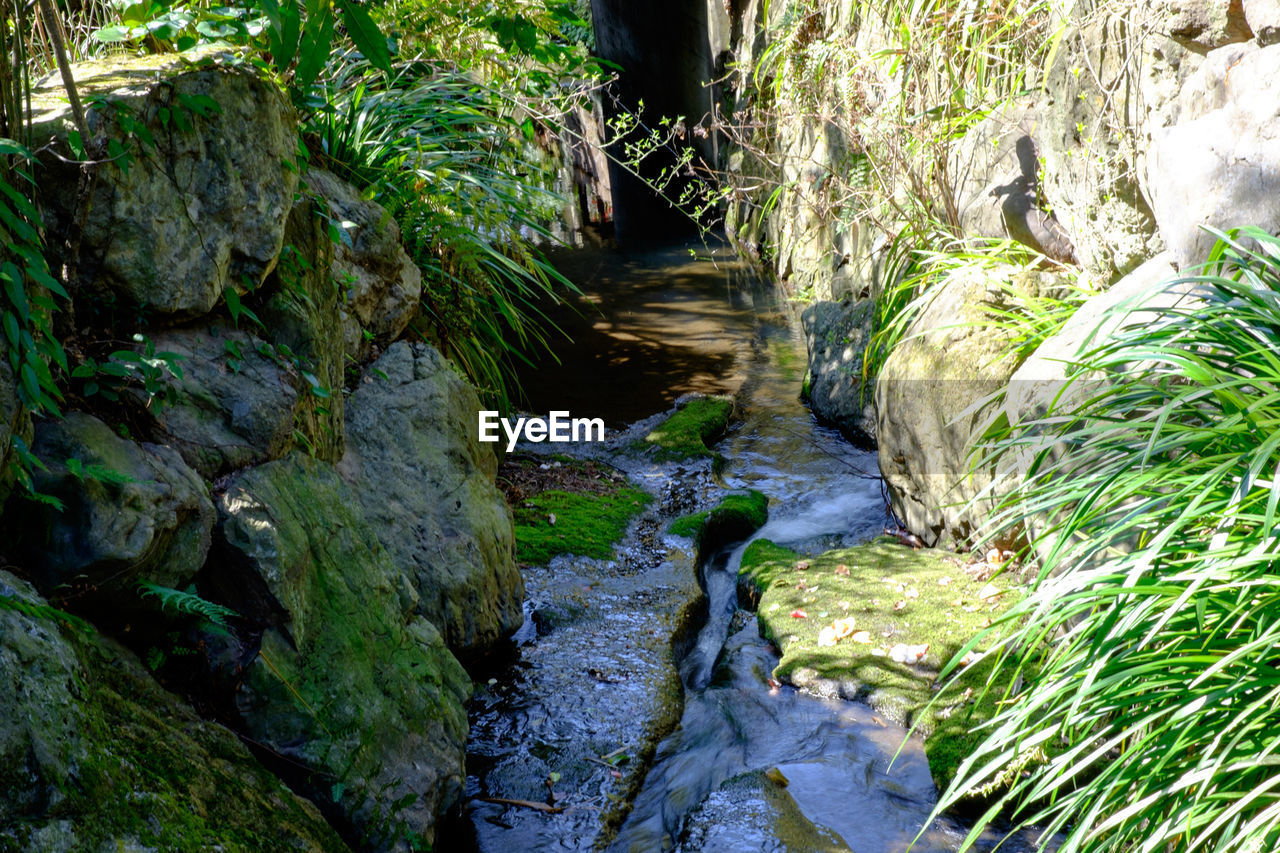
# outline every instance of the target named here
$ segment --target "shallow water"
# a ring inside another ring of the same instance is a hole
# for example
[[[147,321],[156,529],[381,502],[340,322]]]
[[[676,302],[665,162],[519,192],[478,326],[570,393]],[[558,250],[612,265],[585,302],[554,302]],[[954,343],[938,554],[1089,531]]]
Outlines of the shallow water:
[[[502,852],[519,850],[721,851],[846,850],[874,853],[905,850],[920,831],[937,797],[920,742],[860,704],[808,696],[770,681],[777,651],[760,638],[754,615],[737,607],[736,572],[744,542],[696,566],[688,542],[662,533],[671,518],[712,504],[728,490],[754,488],[770,497],[770,519],[758,535],[809,553],[852,544],[880,533],[887,521],[874,453],[858,450],[815,420],[798,398],[806,358],[796,319],[766,287],[726,254],[680,248],[634,255],[582,251],[562,267],[585,288],[584,303],[595,307],[576,329],[580,339],[557,348],[562,363],[525,379],[531,411],[566,408],[575,416],[599,416],[614,426],[609,444],[568,447],[571,453],[609,460],[658,497],[611,562],[561,558],[528,572],[528,621],[512,661],[481,687],[473,710],[464,826],[447,848]],[[728,462],[714,477],[708,464],[655,464],[629,448],[679,396],[691,392],[736,394],[743,418],[717,448]],[[913,850],[955,851],[965,830],[946,819],[928,829]],[[1016,839],[1001,850],[1034,850],[1032,839]],[[548,803],[555,813],[493,799]]]

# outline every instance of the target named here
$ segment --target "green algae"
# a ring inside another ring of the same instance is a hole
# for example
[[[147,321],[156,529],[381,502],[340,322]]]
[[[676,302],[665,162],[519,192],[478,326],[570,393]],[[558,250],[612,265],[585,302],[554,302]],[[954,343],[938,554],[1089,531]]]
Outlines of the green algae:
[[[541,492],[514,509],[517,560],[522,564],[543,565],[559,554],[571,554],[600,559],[612,557],[614,543],[622,537],[632,517],[641,512],[653,499],[648,493],[630,486],[622,486],[609,494],[586,494],[555,490]]]
[[[725,397],[705,397],[692,400],[670,416],[649,433],[643,442],[656,447],[654,457],[660,461],[682,461],[716,457],[709,445],[724,433],[733,411],[733,400]]]
[[[806,558],[766,540],[753,541],[744,554],[739,578],[744,597],[757,600],[761,632],[779,647],[781,657],[774,676],[800,688],[865,701],[886,718],[916,728],[925,738],[925,750],[934,779],[944,787],[981,738],[972,729],[994,716],[996,700],[1004,694],[1005,683],[988,684],[994,661],[983,658],[965,668],[939,692],[938,673],[952,656],[1009,606],[1016,595],[1007,576],[983,580],[971,575],[957,556],[931,549],[912,551],[885,537],[870,543]],[[847,638],[830,647],[817,644],[820,631],[838,618],[853,618],[855,631],[868,631],[871,643],[857,643]],[[899,663],[882,653],[897,644],[915,645],[929,643],[929,650],[917,666]],[[978,594],[989,582],[1003,593],[985,601]]]

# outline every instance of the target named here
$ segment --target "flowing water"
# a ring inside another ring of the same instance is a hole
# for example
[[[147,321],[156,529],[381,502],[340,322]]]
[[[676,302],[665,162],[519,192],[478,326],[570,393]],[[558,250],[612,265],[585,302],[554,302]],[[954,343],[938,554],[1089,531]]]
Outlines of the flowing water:
[[[607,446],[580,446],[573,451],[611,462],[658,497],[610,562],[563,557],[527,573],[529,619],[511,661],[480,688],[472,713],[467,806],[458,831],[445,846],[497,853],[528,850],[837,851],[879,853],[908,849],[937,799],[920,741],[856,703],[812,697],[771,681],[777,652],[759,636],[754,615],[738,608],[736,573],[745,542],[712,555],[699,567],[687,541],[662,533],[670,518],[712,504],[728,490],[752,488],[769,496],[769,523],[755,535],[811,553],[864,541],[882,530],[887,519],[874,454],[856,449],[814,419],[797,397],[804,369],[804,347],[796,322],[770,291],[726,254],[683,248],[637,255],[578,253],[565,269],[584,289],[582,318],[573,321],[575,342],[559,348],[560,366],[544,365],[526,384],[534,412],[555,408],[633,426],[616,431]],[[630,449],[677,397],[688,392],[736,394],[743,417],[718,447],[727,463],[714,477],[708,464],[657,465]],[[956,850],[965,830],[952,820],[941,820],[927,830],[913,850]],[[1033,850],[1032,839],[1015,839],[1001,850]]]

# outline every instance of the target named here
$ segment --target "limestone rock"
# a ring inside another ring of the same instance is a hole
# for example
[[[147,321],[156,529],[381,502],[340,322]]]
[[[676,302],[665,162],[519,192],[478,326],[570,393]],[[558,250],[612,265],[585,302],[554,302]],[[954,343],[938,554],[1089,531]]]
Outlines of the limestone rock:
[[[874,376],[866,383],[863,378],[863,361],[865,349],[873,332],[874,300],[865,299],[860,301],[816,302],[803,312],[802,321],[808,350],[809,388],[809,406],[819,418],[836,426],[854,443],[869,447],[875,445],[876,425],[874,402]]]
[[[146,311],[181,318],[207,313],[220,300],[226,287],[249,291],[263,281],[278,256],[298,177],[290,166],[296,155],[296,129],[292,109],[276,86],[243,67],[218,67],[208,55],[196,62],[172,55],[112,58],[73,66],[91,133],[86,149],[109,160],[97,167],[85,191],[79,166],[46,155],[37,184],[52,247],[65,241],[79,249],[76,257],[63,259],[76,274],[72,286],[101,288]],[[39,149],[53,137],[64,155],[71,118],[58,74],[41,82],[33,95],[33,137]]]
[[[342,224],[343,234],[335,252],[333,272],[341,292],[342,332],[347,354],[356,361],[364,360],[374,342],[384,345],[396,339],[412,319],[418,308],[422,287],[421,273],[401,246],[399,226],[379,204],[361,199],[357,189],[329,172],[311,169],[305,177],[306,184],[327,203],[331,217]]]
[[[470,694],[470,681],[433,626],[421,617],[404,618],[401,602],[402,574],[352,499],[351,491],[330,465],[296,454],[235,475],[220,499],[219,561],[212,560],[202,582],[229,592],[224,601],[246,615],[265,611],[257,596],[266,596],[276,620],[263,632],[260,651],[248,663],[235,700],[248,737],[284,759],[282,773],[292,769],[296,785],[336,807],[373,849],[406,849],[408,832],[431,840],[436,819],[462,793],[467,722],[463,704]]]
[[[133,654],[83,624],[70,625],[41,599],[28,584],[0,570],[0,848],[31,851],[196,849],[341,851],[347,849],[311,803],[301,799],[265,770],[230,731],[203,720],[153,681]]]
[[[1249,26],[1256,38],[1258,43],[1265,46],[1280,42],[1280,0],[1243,0],[1243,12]]]
[[[887,360],[875,386],[879,466],[889,493],[891,506],[905,525],[929,546],[966,542],[983,521],[994,502],[989,493],[994,474],[984,467],[971,472],[970,448],[995,409],[985,398],[1002,388],[1018,366],[1017,359],[1004,354],[1011,344],[1007,333],[993,326],[987,308],[1008,308],[1013,298],[1000,284],[1014,273],[1009,267],[991,270],[963,269],[937,285],[936,295],[909,326],[903,338]],[[1051,292],[1061,284],[1059,277],[1049,273],[1023,272],[1013,281],[1013,289],[1033,298]],[[982,496],[972,507],[965,504]]]
[[[121,439],[107,424],[88,414],[72,412],[62,420],[40,423],[31,449],[48,470],[33,473],[35,491],[58,499],[66,508],[61,512],[42,502],[12,500],[5,517],[6,529],[13,531],[14,552],[32,572],[39,586],[46,591],[67,584],[122,588],[134,580],[148,580],[166,587],[184,587],[202,566],[210,544],[214,510],[203,481],[171,448]]]
[[[495,484],[497,462],[492,446],[478,442],[479,401],[473,389],[430,346],[400,342],[392,345],[368,370],[347,406],[347,454],[338,467],[379,540],[419,595],[416,611],[441,629],[452,651],[465,659],[481,652],[522,624],[523,582],[513,558],[514,532],[510,513]]]
[[[1248,41],[1253,34],[1247,21],[1247,2],[1242,6],[1241,0],[1161,0],[1151,6],[1160,17],[1157,25],[1161,31],[1179,39],[1210,49],[1218,48],[1228,43]]]
[[[1216,238],[1203,230],[1203,225],[1224,229],[1241,225],[1256,225],[1271,233],[1280,233],[1280,119],[1280,44],[1247,53],[1232,65],[1223,85],[1224,105],[1193,120],[1183,122],[1156,135],[1150,156],[1149,179],[1152,205],[1162,233],[1177,264],[1183,267],[1204,261]]]
[[[966,235],[1013,239],[1061,262],[1073,262],[1077,259],[1069,236],[1053,216],[1043,211],[1039,204],[1039,155],[1034,138],[1041,119],[1038,110],[1027,101],[1020,101],[986,117],[965,134],[948,158],[948,174],[960,223]]]

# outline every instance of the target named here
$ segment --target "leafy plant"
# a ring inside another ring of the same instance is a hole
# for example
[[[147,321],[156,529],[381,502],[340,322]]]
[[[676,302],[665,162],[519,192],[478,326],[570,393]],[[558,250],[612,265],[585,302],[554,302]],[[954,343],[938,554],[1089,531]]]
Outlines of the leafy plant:
[[[1280,353],[1280,239],[1251,227],[1223,235],[1205,268],[1180,280],[1193,294],[1174,307],[1121,306],[1126,324],[1082,359],[1046,415],[1014,426],[994,443],[993,454],[1026,461],[1030,469],[993,523],[994,535],[1029,522],[1041,563],[1030,593],[978,643],[996,642],[1000,670],[1019,683],[939,803],[939,811],[1003,779],[1010,785],[976,824],[968,844],[1006,808],[1019,823],[1035,822],[1064,835],[1063,851],[1206,849],[1229,851],[1272,850],[1280,843],[1279,677],[1275,649],[1280,643],[1280,580],[1274,569],[1280,550]]]
[[[132,337],[143,347],[141,352],[131,349],[113,351],[105,361],[99,362],[89,356],[71,372],[71,377],[85,380],[82,389],[86,397],[99,396],[106,400],[116,402],[127,387],[141,388],[149,407],[158,400],[161,405],[169,402],[175,389],[171,379],[183,379],[183,372],[179,363],[183,356],[165,351],[157,352],[153,341],[139,332]]]
[[[159,600],[162,610],[170,609],[177,613],[195,616],[211,625],[224,630],[228,628],[228,620],[240,617],[235,610],[201,598],[195,591],[193,587],[183,591],[147,581],[137,583],[142,598],[153,597]]]

